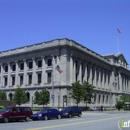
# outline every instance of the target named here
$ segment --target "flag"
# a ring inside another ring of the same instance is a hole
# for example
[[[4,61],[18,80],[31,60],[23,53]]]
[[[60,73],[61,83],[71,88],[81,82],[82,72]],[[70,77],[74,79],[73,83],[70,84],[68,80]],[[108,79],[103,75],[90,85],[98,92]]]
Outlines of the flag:
[[[115,82],[114,81],[112,85],[115,87],[117,86],[117,83]]]
[[[121,32],[118,28],[117,31],[118,33],[122,33]]]
[[[55,68],[59,73],[62,73],[63,72],[60,68],[58,64]]]

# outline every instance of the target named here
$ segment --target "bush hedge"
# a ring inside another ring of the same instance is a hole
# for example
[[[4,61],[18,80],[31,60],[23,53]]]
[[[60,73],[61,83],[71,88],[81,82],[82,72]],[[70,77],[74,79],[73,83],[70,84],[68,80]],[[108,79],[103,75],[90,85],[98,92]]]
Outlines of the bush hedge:
[[[0,106],[0,109],[4,108],[4,106]]]

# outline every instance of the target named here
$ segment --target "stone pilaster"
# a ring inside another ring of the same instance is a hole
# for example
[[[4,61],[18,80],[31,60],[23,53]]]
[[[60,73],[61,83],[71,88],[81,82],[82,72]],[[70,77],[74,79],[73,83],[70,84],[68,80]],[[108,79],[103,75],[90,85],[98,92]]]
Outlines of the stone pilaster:
[[[36,73],[36,63],[35,58],[32,58],[33,62],[33,70],[32,83],[33,85],[37,84],[36,81],[36,76],[37,78]]]
[[[0,81],[1,79],[0,86],[1,87],[5,86],[4,85],[4,81],[3,74],[4,73],[3,64],[1,64],[1,77]]]
[[[10,62],[6,63],[8,64],[8,84],[7,82],[8,86],[8,87],[12,86],[11,80],[12,81],[11,73],[11,69]]]
[[[27,60],[26,59],[22,60],[24,61],[24,82],[23,82],[25,86],[28,85],[27,78],[28,78],[27,75],[27,68],[28,70],[27,65]]]
[[[73,58],[74,57],[70,56],[70,84],[74,82],[74,73],[73,62]]]
[[[15,84],[16,86],[20,84],[18,78],[18,70],[19,72],[18,67],[18,61],[15,61],[16,69],[16,73],[15,80]]]

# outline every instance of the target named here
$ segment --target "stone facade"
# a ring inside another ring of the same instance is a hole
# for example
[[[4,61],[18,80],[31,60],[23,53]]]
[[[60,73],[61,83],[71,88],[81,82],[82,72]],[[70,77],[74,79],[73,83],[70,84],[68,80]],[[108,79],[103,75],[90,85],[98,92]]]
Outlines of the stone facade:
[[[81,84],[86,81],[95,86],[94,93],[94,97],[92,100],[95,104],[88,104],[88,106],[95,106],[102,105],[108,107],[110,106],[110,100],[113,107],[121,94],[130,95],[130,71],[128,68],[128,64],[123,55],[123,54],[119,53],[115,55],[110,55],[102,56],[85,47],[80,44],[76,43],[76,42],[72,40],[66,39],[58,39],[46,42],[35,44],[6,51],[0,52],[0,91],[5,91],[7,95],[7,99],[11,101],[15,89],[19,87],[25,90],[27,94],[29,101],[26,105],[31,106],[37,106],[31,103],[34,97],[34,93],[43,89],[47,89],[52,96],[52,86],[54,86],[54,107],[62,107],[68,105],[75,105],[75,101],[69,97],[69,93],[71,89],[71,83],[75,82],[79,80]],[[55,68],[58,64],[63,72],[59,73]],[[67,102],[63,102],[63,97],[65,94],[67,97]],[[53,102],[50,98],[50,104],[47,105],[47,107],[51,107]],[[80,103],[79,106],[85,106],[85,103]],[[52,74],[54,78],[52,83]]]

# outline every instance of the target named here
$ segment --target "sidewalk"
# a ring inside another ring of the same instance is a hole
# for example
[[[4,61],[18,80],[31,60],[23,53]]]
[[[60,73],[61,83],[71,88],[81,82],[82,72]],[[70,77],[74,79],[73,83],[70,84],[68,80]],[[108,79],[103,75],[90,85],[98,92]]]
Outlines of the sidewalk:
[[[121,113],[129,113],[130,111],[126,110],[128,111],[120,110],[121,111],[115,110],[111,110],[113,111],[106,111],[100,112],[102,111],[98,112],[100,111],[82,111],[83,114],[88,114],[86,113],[91,114],[108,114]]]

